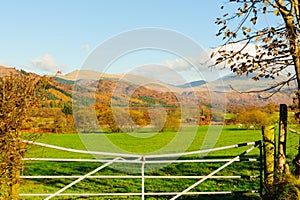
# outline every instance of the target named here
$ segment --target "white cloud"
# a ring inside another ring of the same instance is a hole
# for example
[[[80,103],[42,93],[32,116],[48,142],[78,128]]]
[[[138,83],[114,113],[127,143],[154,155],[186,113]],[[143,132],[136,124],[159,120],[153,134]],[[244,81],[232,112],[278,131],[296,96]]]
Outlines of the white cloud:
[[[44,72],[56,72],[59,68],[60,65],[54,60],[52,56],[47,53],[43,55],[36,58],[31,61],[33,69],[36,70]]]
[[[225,75],[231,74],[230,69],[229,69],[219,65],[220,66],[210,67],[215,63],[215,59],[211,59],[210,56],[213,51],[212,49],[207,49],[196,56],[192,56],[184,58],[180,58],[172,61],[166,61],[162,64],[176,71],[191,80],[198,80],[202,79],[203,80],[210,81],[215,80]]]
[[[216,60],[220,55],[217,53],[211,58],[211,53],[216,52],[220,49],[228,51],[237,51],[242,50],[243,53],[248,53],[252,56],[256,54],[256,48],[254,44],[249,44],[245,47],[245,43],[238,43],[234,44],[229,44],[225,46],[214,49],[207,49],[200,53],[196,56],[192,56],[184,58],[180,58],[172,61],[168,60],[162,64],[170,68],[179,72],[185,73],[189,73],[191,78],[193,77],[193,73],[199,72],[205,80],[210,81],[232,73],[229,67],[223,64],[213,66],[216,62]],[[214,67],[208,67],[212,66]]]
[[[192,68],[201,69],[207,71],[209,71],[208,67],[210,60],[210,59],[209,55],[207,51],[204,51],[199,54],[200,55],[194,56],[192,58],[192,56],[184,58],[179,58],[173,61],[165,61],[163,64],[173,69],[180,71],[187,71],[191,69]]]
[[[82,47],[82,50],[85,52],[89,52],[90,50],[90,46],[88,44],[84,44]]]
[[[161,81],[169,84],[176,85],[183,84],[187,82],[186,77],[185,77],[183,72],[179,72],[164,65],[154,64],[150,64],[148,65],[144,65],[136,68],[127,73],[137,75],[155,80]]]

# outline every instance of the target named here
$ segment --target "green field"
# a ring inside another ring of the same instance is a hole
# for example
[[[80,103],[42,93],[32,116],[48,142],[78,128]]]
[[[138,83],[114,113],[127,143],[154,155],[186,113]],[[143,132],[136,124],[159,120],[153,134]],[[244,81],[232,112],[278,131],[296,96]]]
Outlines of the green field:
[[[166,148],[167,145],[175,141],[175,145],[170,147],[182,145],[188,151],[200,150],[205,137],[209,137],[212,142],[216,141],[216,147],[254,141],[261,139],[261,130],[247,130],[239,129],[234,126],[227,126],[222,128],[222,132],[218,139],[210,136],[218,136],[213,133],[220,129],[220,127],[200,127],[195,133],[192,127],[182,130],[182,133],[177,133],[167,132],[154,134],[146,130],[137,133],[131,134],[120,133],[116,134],[87,134],[83,135],[73,134],[61,134],[45,135],[38,140],[41,142],[71,148],[85,150],[87,146],[89,150],[108,151],[123,153],[146,154],[154,154],[158,152],[168,153],[175,152],[183,147],[173,148]],[[93,170],[101,165],[101,163],[63,162],[26,161],[24,170],[21,175],[83,175]],[[141,179],[86,179],[69,188],[65,193],[87,193],[116,192],[120,193],[131,192],[141,192]],[[158,170],[151,170],[157,166],[146,165],[147,171],[145,175],[149,176],[154,175],[167,176],[184,175],[186,176],[207,175],[225,163],[174,163],[163,167]],[[190,191],[242,191],[257,190],[259,187],[259,179],[209,179]],[[75,179],[27,179],[22,181],[21,193],[53,193]],[[145,179],[145,192],[157,192],[182,191],[200,179]],[[64,158],[95,158],[91,155],[85,154],[78,154],[61,151],[40,147],[30,147],[27,157]],[[215,175],[259,175],[259,162],[236,162]],[[116,164],[102,170],[93,175],[140,175],[135,169],[140,168],[140,164]],[[229,158],[240,154],[249,147],[242,147],[240,148],[210,153],[205,157],[209,158]],[[293,157],[296,153],[297,140],[298,136],[290,134],[287,146],[289,156]],[[230,199],[239,198],[242,196],[203,196],[196,196],[193,198],[200,199]],[[252,158],[259,158],[259,150],[256,149],[248,155]],[[138,196],[121,196],[114,199],[140,199]],[[198,155],[181,157],[180,159],[196,159],[203,158]],[[170,199],[170,195],[161,197],[155,196],[145,198],[148,199]],[[88,199],[113,199],[112,197],[92,197]],[[182,141],[186,138],[191,139],[189,147],[184,146],[190,142]],[[192,196],[185,196],[179,199],[192,199]],[[75,197],[72,199],[84,199],[86,198]],[[127,168],[127,173],[120,169],[123,169]],[[40,199],[35,197],[25,199]],[[249,199],[254,198],[250,194]],[[100,159],[105,157],[95,157]]]

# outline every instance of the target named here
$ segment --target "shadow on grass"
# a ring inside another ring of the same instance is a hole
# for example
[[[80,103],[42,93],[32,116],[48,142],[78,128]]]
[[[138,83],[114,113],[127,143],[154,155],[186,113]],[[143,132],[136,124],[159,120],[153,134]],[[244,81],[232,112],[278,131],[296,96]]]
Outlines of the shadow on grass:
[[[184,196],[178,199],[183,200],[259,200],[261,199],[259,195],[260,194],[232,194],[230,195],[210,195],[192,196]]]
[[[241,131],[243,131],[254,130],[252,129],[241,128],[235,127],[226,127],[226,130],[231,131],[238,131],[236,130]]]

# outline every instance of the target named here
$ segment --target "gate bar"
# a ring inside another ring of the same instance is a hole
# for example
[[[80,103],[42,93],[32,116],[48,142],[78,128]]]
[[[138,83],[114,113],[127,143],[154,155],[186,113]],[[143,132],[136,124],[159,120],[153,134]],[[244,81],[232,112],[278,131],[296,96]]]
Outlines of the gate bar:
[[[79,182],[87,177],[92,175],[93,174],[106,167],[113,163],[117,160],[121,159],[122,158],[118,157],[103,165],[102,165],[94,170],[85,175],[84,175],[78,179],[67,185],[53,194],[49,196],[46,198],[44,199],[47,200],[48,200],[52,198],[69,188]]]
[[[234,162],[237,162],[235,161],[241,157],[239,156],[241,156],[248,153],[257,147],[257,145],[253,146],[241,154],[237,156],[230,161],[223,165],[219,168],[200,180],[189,187],[180,193],[175,196],[176,197],[171,198],[171,200],[174,200],[183,195],[187,192],[194,188],[212,176],[218,172],[222,170]]]

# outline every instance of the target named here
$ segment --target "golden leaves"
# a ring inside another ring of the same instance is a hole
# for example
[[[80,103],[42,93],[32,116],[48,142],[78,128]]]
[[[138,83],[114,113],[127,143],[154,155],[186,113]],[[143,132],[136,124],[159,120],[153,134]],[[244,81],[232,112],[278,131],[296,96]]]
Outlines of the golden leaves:
[[[273,12],[275,16],[279,16],[280,14],[279,10],[275,9]]]
[[[250,19],[250,20],[253,24],[254,25],[255,25],[257,21],[257,17],[256,16]]]

